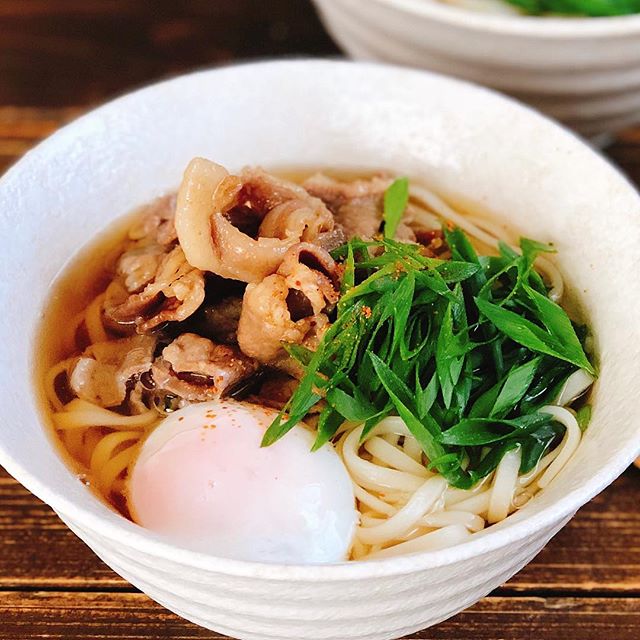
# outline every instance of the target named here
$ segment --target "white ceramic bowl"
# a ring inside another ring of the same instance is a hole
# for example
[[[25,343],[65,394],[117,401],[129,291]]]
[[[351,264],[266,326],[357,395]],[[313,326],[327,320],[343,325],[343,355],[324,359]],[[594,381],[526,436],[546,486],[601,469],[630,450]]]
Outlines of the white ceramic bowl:
[[[547,18],[479,13],[431,0],[314,0],[328,29],[338,43],[355,59],[385,61],[434,70],[483,84],[506,92],[561,120],[583,134],[591,136],[613,132],[640,121],[640,15],[606,18]]]
[[[497,587],[528,562],[580,507],[613,480],[640,451],[636,391],[640,384],[640,327],[636,321],[640,300],[640,199],[628,182],[610,165],[571,134],[532,111],[481,88],[434,75],[385,66],[319,61],[289,61],[237,66],[185,76],[123,97],[65,127],[23,158],[0,180],[1,365],[0,464],[45,502],[114,570],[172,611],[196,623],[236,637],[259,640],[375,640],[398,637],[447,618]],[[424,178],[443,193],[457,192],[500,215],[527,235],[558,244],[558,262],[582,300],[595,333],[602,372],[595,389],[593,420],[575,457],[552,484],[521,511],[464,544],[446,550],[372,562],[317,566],[283,566],[231,561],[172,547],[107,508],[68,470],[53,446],[33,394],[34,335],[51,282],[78,248],[115,218],[177,184],[184,166],[193,155],[205,155],[234,169],[251,162],[271,166],[299,164],[387,168]]]

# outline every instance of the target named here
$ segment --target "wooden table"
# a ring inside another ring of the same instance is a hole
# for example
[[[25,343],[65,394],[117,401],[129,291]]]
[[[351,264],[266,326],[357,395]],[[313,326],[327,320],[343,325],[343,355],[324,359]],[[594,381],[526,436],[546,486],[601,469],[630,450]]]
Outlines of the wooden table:
[[[88,107],[126,89],[188,69],[236,59],[286,54],[337,55],[337,50],[326,35],[308,3],[297,0],[165,0],[0,0],[0,173],[38,141]],[[474,640],[521,640],[542,635],[546,640],[638,640],[640,636],[640,470],[630,469],[612,486],[585,507],[530,565],[490,596],[457,617],[411,638]],[[107,568],[61,523],[53,513],[0,469],[0,640],[69,639],[182,639],[219,637],[182,620],[162,609]],[[606,153],[640,184],[640,128],[623,133]]]

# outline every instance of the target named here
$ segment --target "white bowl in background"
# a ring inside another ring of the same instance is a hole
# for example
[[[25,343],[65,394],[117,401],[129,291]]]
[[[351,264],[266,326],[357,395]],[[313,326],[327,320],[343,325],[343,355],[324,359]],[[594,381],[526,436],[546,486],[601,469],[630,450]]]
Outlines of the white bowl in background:
[[[640,121],[640,15],[605,18],[560,18],[480,13],[430,0],[314,0],[331,35],[352,57],[362,60],[384,61],[441,72],[496,88],[541,109],[548,115],[561,120],[582,134],[590,136],[613,132]]]
[[[424,72],[377,65],[304,60],[229,67],[182,77],[127,95],[75,121],[30,152],[0,180],[1,365],[0,464],[45,502],[114,570],[169,609],[205,627],[247,640],[380,640],[397,637],[446,619],[497,587],[532,559],[578,508],[616,478],[640,451],[636,393],[640,383],[640,325],[632,320],[639,312],[640,198],[621,174],[573,135],[535,112],[484,89]],[[523,509],[465,543],[448,549],[384,560],[320,566],[279,566],[222,559],[174,547],[107,508],[67,468],[53,445],[34,394],[34,337],[52,281],[78,249],[119,215],[177,185],[186,163],[195,155],[210,157],[235,170],[245,164],[387,168],[422,179],[443,193],[458,193],[494,212],[523,233],[558,245],[558,264],[581,299],[597,340],[601,376],[594,390],[592,422],[577,453],[554,482]]]

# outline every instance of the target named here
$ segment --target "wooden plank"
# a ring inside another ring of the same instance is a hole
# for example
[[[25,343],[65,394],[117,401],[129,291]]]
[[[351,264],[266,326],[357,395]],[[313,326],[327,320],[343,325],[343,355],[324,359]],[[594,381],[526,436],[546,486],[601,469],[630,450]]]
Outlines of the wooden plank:
[[[640,594],[640,511],[638,507],[638,493],[640,489],[640,470],[630,469],[618,481],[580,511],[576,518],[551,542],[535,560],[505,585],[505,589],[520,592],[580,592]],[[4,472],[0,470],[0,588],[112,588],[127,589],[128,585],[107,567],[59,521],[56,515]]]
[[[0,592],[0,630],[3,640],[35,640],[40,638],[73,640],[100,639],[189,640],[199,638],[220,639],[224,636],[204,630],[173,615],[141,594],[95,592],[91,593],[21,592]],[[561,598],[489,597],[452,619],[430,629],[408,636],[405,640],[518,640],[544,634],[545,640],[565,640],[569,638],[584,640],[601,640],[607,636],[619,640],[637,640],[640,621],[640,600],[632,598]]]
[[[631,468],[610,487],[581,509],[577,515],[543,550],[536,559],[505,585],[519,590],[539,589],[558,590],[629,592],[640,594],[640,469]]]
[[[36,498],[14,480],[0,467],[0,588],[13,587],[23,588],[40,587],[74,588],[111,587],[128,588],[128,584],[105,565],[62,523],[51,509]]]
[[[538,598],[513,598],[489,597],[453,618],[433,628],[408,637],[417,640],[522,640],[539,637],[549,640],[602,640],[608,637],[614,640],[638,640],[638,630],[640,626],[640,600],[633,598],[576,598],[560,597]]]
[[[286,0],[180,0],[55,0],[1,0],[0,6],[0,104],[53,106],[96,103],[134,87],[189,70],[232,60],[284,55],[334,55],[339,51],[322,27],[310,2]]]
[[[44,108],[0,106],[0,175],[12,164],[32,147],[57,129],[82,113],[84,109],[76,107],[60,108]]]
[[[0,106],[0,141],[17,140],[34,143],[38,142],[74,117],[82,113],[83,109],[77,107],[61,108],[44,108]]]

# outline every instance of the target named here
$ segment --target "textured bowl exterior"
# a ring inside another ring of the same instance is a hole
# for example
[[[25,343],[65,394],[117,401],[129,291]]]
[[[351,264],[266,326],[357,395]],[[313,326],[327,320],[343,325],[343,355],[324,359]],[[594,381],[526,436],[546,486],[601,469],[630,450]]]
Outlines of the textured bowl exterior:
[[[611,132],[640,121],[640,16],[601,20],[577,19],[542,19],[478,14],[426,0],[314,0],[331,35],[352,57],[362,60],[391,62],[448,74],[500,90],[528,103],[586,135]]]
[[[492,551],[454,565],[377,578],[369,576],[356,579],[327,580],[320,583],[312,578],[288,583],[261,581],[251,577],[232,577],[224,573],[195,568],[152,555],[132,552],[96,532],[85,531],[70,521],[66,523],[106,563],[132,584],[175,613],[201,626],[244,640],[300,639],[304,640],[380,640],[396,638],[438,623],[472,604],[504,582],[532,559],[565,522],[544,528],[521,544]]]
[[[640,387],[640,326],[628,320],[640,312],[639,252],[640,240],[640,197],[614,168],[570,133],[532,111],[482,88],[431,74],[386,66],[322,61],[287,61],[230,67],[182,77],[121,98],[70,124],[31,152],[0,179],[0,299],[6,312],[0,315],[0,384],[4,391],[4,410],[0,416],[0,464],[55,511],[109,566],[160,603],[195,623],[240,638],[260,640],[380,640],[397,637],[447,618],[492,590],[528,562],[579,508],[620,474],[640,451],[640,431],[636,423],[637,403],[631,390]],[[530,237],[556,242],[558,264],[578,294],[594,333],[601,361],[591,424],[575,456],[552,485],[507,520],[450,549],[375,561],[312,566],[288,566],[232,561],[179,548],[111,511],[69,470],[54,447],[33,391],[35,336],[52,281],[77,250],[116,217],[176,186],[187,163],[195,155],[210,157],[234,170],[250,162],[268,167],[321,166],[368,169],[387,168],[422,179],[442,193],[464,197]]]
[[[131,583],[177,614],[202,626],[245,640],[299,639],[318,640],[380,640],[397,638],[440,622],[469,606],[503,583],[532,559],[564,523],[544,529],[521,545],[515,545],[507,551],[496,550],[452,566],[419,570],[406,575],[396,575],[375,579],[368,577],[357,579],[319,582],[310,580],[275,586],[250,578],[231,579],[223,573],[194,569],[151,556],[128,555],[104,538],[71,527],[105,562]],[[484,570],[477,571],[479,561]]]

